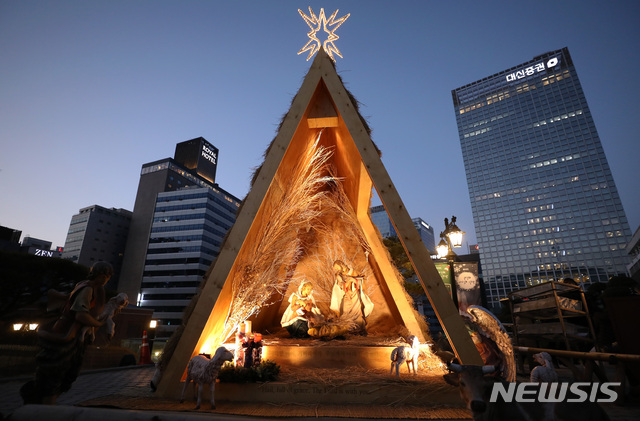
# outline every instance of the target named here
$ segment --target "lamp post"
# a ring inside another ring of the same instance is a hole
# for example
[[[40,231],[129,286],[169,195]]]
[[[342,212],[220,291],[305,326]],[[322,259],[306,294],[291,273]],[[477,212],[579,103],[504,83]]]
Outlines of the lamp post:
[[[457,309],[458,307],[457,290],[453,267],[454,261],[456,260],[457,256],[453,250],[453,248],[460,248],[462,244],[462,238],[465,233],[459,229],[455,223],[456,221],[456,217],[452,216],[450,224],[448,218],[444,218],[445,230],[439,234],[441,239],[436,248],[438,253],[438,258],[446,258],[449,264],[449,272],[450,278],[452,299]]]
[[[149,340],[148,338],[149,344],[150,356],[152,360],[154,357],[153,347],[155,339],[156,333],[157,324],[158,320],[152,319],[149,323]]]

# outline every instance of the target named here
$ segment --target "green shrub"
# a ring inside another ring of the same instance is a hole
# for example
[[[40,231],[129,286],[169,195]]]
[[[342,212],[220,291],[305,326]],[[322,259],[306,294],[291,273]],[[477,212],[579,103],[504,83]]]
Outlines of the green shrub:
[[[265,382],[277,380],[281,367],[274,362],[269,360],[264,360],[260,365],[246,368],[244,367],[236,367],[231,363],[226,363],[220,370],[218,376],[219,382],[234,383]]]

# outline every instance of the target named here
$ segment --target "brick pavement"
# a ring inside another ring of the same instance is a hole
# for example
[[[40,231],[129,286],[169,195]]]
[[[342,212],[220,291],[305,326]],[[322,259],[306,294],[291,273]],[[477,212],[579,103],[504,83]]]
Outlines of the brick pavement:
[[[60,408],[55,412],[66,411],[62,413],[68,417],[71,411],[83,412],[86,416],[88,408],[78,408],[73,406],[89,401],[98,402],[102,401],[116,403],[112,406],[117,407],[117,395],[125,396],[129,399],[137,399],[141,401],[150,400],[151,396],[148,385],[155,368],[151,365],[146,366],[137,366],[82,372],[72,387],[70,391],[60,396],[58,403]],[[0,379],[0,420],[14,412],[18,415],[19,409],[23,406],[18,389],[31,377],[19,377],[21,378]],[[603,405],[612,421],[637,421],[640,417],[640,404],[637,400],[625,406],[610,404]],[[207,411],[207,415],[220,419],[251,419],[246,417],[229,415],[220,415]],[[185,410],[189,412],[189,408],[177,408],[172,412],[163,412],[168,416],[172,414],[183,414],[179,419],[184,419]],[[134,415],[134,411],[119,410],[118,418],[127,418],[123,415]],[[149,407],[145,414],[151,415],[153,407]],[[290,420],[307,418],[299,416]],[[331,419],[325,416],[324,420]]]
[[[75,405],[85,401],[123,392],[132,395],[149,391],[148,385],[155,369],[153,365],[134,366],[110,369],[87,371],[82,372],[72,386],[71,390],[61,395],[57,401],[61,405]],[[10,379],[0,379],[0,413],[6,416],[22,406],[22,400],[18,391],[22,385],[33,378],[24,376]]]

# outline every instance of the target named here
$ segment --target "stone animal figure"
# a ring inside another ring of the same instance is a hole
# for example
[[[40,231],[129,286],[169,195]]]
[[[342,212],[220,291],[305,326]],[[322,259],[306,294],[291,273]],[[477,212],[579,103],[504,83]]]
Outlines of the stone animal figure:
[[[496,366],[478,366],[450,364],[448,366],[451,372],[443,376],[446,382],[459,388],[459,392],[467,407],[471,411],[474,421],[509,421],[514,420],[537,421],[609,421],[609,417],[598,404],[589,402],[573,403],[564,401],[556,403],[535,401],[531,402],[517,402],[515,399],[509,403],[499,398],[494,402],[490,402],[491,391],[495,382],[501,382],[505,385],[509,383],[497,377],[487,375],[496,372]]]
[[[212,358],[210,359],[202,355],[196,355],[188,363],[186,380],[183,388],[180,402],[183,403],[186,391],[189,384],[193,379],[194,385],[194,395],[197,399],[196,410],[200,408],[202,401],[202,394],[205,383],[210,385],[211,401],[211,409],[216,409],[214,397],[216,379],[220,369],[226,361],[232,361],[234,357],[233,353],[228,350],[224,347],[219,347]],[[197,395],[195,395],[196,385],[199,386]]]
[[[411,345],[411,347],[403,345],[399,346],[392,350],[391,357],[391,364],[390,375],[392,375],[395,366],[396,376],[399,376],[399,367],[406,361],[409,373],[411,373],[411,366],[413,366],[413,371],[414,375],[417,374],[417,369],[419,353],[419,341],[417,337],[412,334],[408,339]]]

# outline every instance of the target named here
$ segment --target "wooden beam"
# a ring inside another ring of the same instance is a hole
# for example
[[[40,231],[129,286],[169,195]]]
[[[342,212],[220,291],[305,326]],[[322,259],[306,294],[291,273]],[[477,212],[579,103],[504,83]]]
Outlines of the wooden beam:
[[[421,343],[425,341],[427,332],[423,332],[418,321],[415,316],[414,310],[406,298],[404,288],[399,284],[396,271],[391,262],[389,253],[386,247],[380,239],[378,231],[371,219],[368,211],[372,185],[371,180],[361,160],[360,162],[359,181],[360,200],[358,200],[357,217],[383,278],[382,282],[384,282],[398,311],[403,324],[406,326],[410,333],[417,336]]]
[[[339,117],[338,119],[338,114],[324,86],[319,89],[318,88],[315,95],[312,100],[312,104],[307,118],[308,128],[319,128],[338,127]]]
[[[472,340],[431,259],[428,251],[422,242],[405,207],[382,162],[372,141],[336,72],[323,72],[323,80],[332,96],[333,101],[355,143],[369,175],[410,259],[445,332],[449,338],[453,349],[461,363],[465,364],[482,365],[483,362]],[[322,55],[323,59],[330,60],[327,55]]]
[[[229,276],[249,231],[254,222],[277,170],[300,123],[320,80],[321,62],[320,57],[316,57],[282,124],[278,133],[267,153],[263,164],[250,191],[244,201],[235,223],[230,230],[218,257],[209,273],[199,299],[158,386],[158,395],[164,397],[175,397],[190,358],[198,353],[198,345],[202,344],[208,333],[217,325],[224,322],[224,316],[230,305],[230,301],[219,302],[218,298],[223,287],[230,288]]]
[[[321,128],[338,127],[338,117],[325,117],[323,118],[307,118],[308,128]]]
[[[308,118],[313,111],[312,125],[334,124],[332,119],[337,118],[337,129],[348,144],[345,148],[350,169],[357,180],[345,180],[345,184],[357,192],[353,205],[361,216],[364,209],[364,195],[370,195],[373,182],[425,289],[460,361],[465,364],[482,364],[481,359],[466,330],[433,263],[384,167],[355,107],[352,103],[327,54],[321,50],[315,59],[283,122],[279,131],[266,154],[264,162],[258,173],[215,263],[206,275],[207,279],[198,301],[159,384],[157,395],[164,397],[175,397],[179,392],[179,384],[190,358],[197,353],[209,334],[224,324],[232,300],[231,285],[237,259],[246,243],[251,241],[251,234],[264,222],[259,219],[265,208],[275,204],[265,203],[275,180],[280,174],[281,166],[294,163],[298,150],[311,137]],[[369,217],[358,217],[366,232],[380,268],[386,279],[391,268]],[[414,313],[407,310],[402,303],[408,304],[398,289],[386,283],[407,327],[412,330],[416,328],[411,319]],[[354,161],[353,143],[362,162],[356,165]],[[315,95],[319,95],[318,105],[311,101]],[[282,162],[288,151],[289,157],[286,164]],[[308,124],[301,124],[305,118]],[[362,168],[366,168],[367,178]]]

